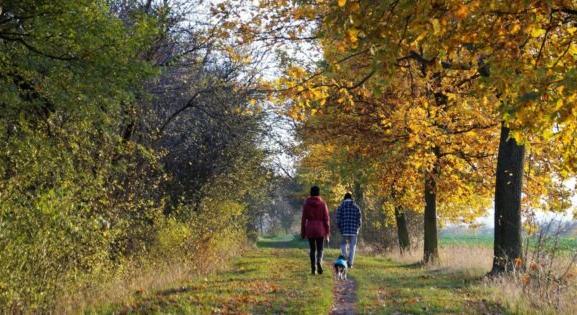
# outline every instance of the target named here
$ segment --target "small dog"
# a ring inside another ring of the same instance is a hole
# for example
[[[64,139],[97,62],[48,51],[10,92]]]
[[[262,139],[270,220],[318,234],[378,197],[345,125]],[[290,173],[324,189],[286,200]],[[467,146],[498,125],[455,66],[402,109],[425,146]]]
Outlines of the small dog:
[[[347,278],[347,267],[348,265],[346,260],[344,256],[340,255],[334,263],[334,267],[335,273],[337,280],[346,280]]]

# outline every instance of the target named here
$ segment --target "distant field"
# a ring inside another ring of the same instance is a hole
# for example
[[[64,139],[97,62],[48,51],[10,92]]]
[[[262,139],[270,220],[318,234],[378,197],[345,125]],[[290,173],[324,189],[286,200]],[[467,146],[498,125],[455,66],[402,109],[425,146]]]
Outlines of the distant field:
[[[439,238],[441,246],[474,246],[493,247],[493,236],[486,234],[477,235],[457,234],[448,234],[444,235],[442,234]],[[561,237],[558,241],[558,247],[562,250],[571,251],[575,251],[577,248],[577,238],[573,237]],[[535,239],[531,239],[529,244],[535,244]],[[549,247],[553,245],[553,240],[548,242]]]
[[[493,236],[486,234],[482,235],[452,234],[441,234],[439,240],[441,246],[453,246],[457,245],[462,246],[484,246],[489,247],[493,246]]]
[[[493,247],[493,235],[489,234],[459,234],[441,233],[439,240],[440,246],[468,246]],[[303,248],[308,248],[307,242],[302,240],[298,236],[288,235],[284,235],[282,236],[273,236],[259,239],[257,243],[259,247],[272,247],[277,246]],[[561,250],[568,251],[573,251],[577,250],[577,237],[560,237],[558,246]],[[333,242],[328,248],[330,248],[339,245]],[[535,240],[531,240],[531,244],[535,244]],[[551,241],[550,245],[554,244]]]

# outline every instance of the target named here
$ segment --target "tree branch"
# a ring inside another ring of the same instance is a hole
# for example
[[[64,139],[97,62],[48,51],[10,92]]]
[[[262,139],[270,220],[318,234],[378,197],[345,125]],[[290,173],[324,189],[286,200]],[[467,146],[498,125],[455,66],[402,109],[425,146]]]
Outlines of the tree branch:
[[[202,94],[208,92],[212,90],[211,88],[207,88],[196,92],[187,102],[184,106],[179,109],[169,116],[167,120],[163,123],[159,130],[159,133],[163,133],[167,126],[179,115],[187,109],[195,106],[196,104],[195,100]]]

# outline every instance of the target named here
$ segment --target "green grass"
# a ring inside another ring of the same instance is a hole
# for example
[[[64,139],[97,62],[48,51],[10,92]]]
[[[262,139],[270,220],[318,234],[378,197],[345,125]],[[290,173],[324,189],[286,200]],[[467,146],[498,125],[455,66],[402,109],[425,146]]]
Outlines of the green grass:
[[[310,276],[309,271],[307,242],[289,236],[259,239],[256,247],[241,257],[236,258],[229,269],[206,277],[194,278],[186,282],[178,283],[159,291],[138,293],[130,301],[123,304],[107,306],[96,313],[199,314],[227,313],[242,314],[328,314],[333,303],[333,287],[335,283],[328,267],[338,254],[337,249],[327,249],[325,256],[326,273],[321,276]],[[348,275],[357,282],[357,314],[509,314],[513,312],[493,302],[492,292],[480,282],[486,270],[469,270],[465,272],[447,268],[425,268],[416,264],[399,263],[383,257],[359,254],[354,267]],[[469,238],[464,240],[473,246],[478,240]]]
[[[550,247],[555,246],[560,250],[565,252],[569,251],[574,252],[577,248],[577,238],[573,237],[559,237],[557,245],[554,244],[554,240],[548,240],[546,246]],[[535,238],[530,241],[530,245],[534,246],[535,242]]]
[[[487,234],[481,234],[477,235],[473,234],[442,234],[439,239],[440,245],[443,246],[469,246],[492,247],[494,238],[493,235]],[[563,236],[558,239],[557,248],[561,251],[575,251],[577,248],[577,237],[571,237]],[[530,248],[532,251],[536,243],[536,236],[529,239]],[[547,248],[548,247],[554,246],[554,239],[549,239],[546,243]]]
[[[442,234],[439,239],[439,244],[442,246],[473,246],[492,247],[494,238],[493,239],[493,235],[483,234],[476,235],[474,234]]]
[[[261,237],[257,242],[257,247],[262,248],[299,248],[304,249],[308,248],[308,244],[306,240],[302,240],[296,236],[290,235],[281,235],[283,236]]]
[[[366,257],[360,256],[357,261],[357,269],[352,270],[351,274],[358,282],[358,309],[360,314],[392,314],[396,313],[425,314],[483,314],[489,312],[505,312],[499,306],[491,303],[483,298],[489,293],[481,288],[480,281],[482,274],[456,272],[447,270],[429,270],[416,264],[401,264],[382,257]]]
[[[311,276],[308,263],[308,252],[301,248],[306,245],[303,241],[284,239],[264,239],[259,241],[258,248],[250,251],[235,261],[229,271],[219,273],[203,278],[195,279],[160,291],[148,293],[138,296],[128,305],[113,305],[97,313],[137,313],[208,314],[219,313],[252,314],[276,313],[291,314],[327,314],[332,304],[332,294],[333,280],[329,273],[319,276]]]

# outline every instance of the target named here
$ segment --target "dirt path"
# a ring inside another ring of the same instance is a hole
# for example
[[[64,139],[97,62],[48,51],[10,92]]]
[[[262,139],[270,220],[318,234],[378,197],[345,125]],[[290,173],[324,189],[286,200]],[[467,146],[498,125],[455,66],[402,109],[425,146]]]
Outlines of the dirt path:
[[[333,290],[335,304],[333,306],[330,313],[332,315],[349,315],[356,314],[356,309],[355,305],[356,301],[356,284],[354,280],[349,277],[347,280],[335,280],[335,284]]]

